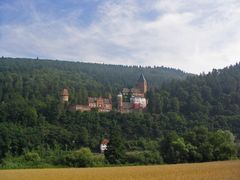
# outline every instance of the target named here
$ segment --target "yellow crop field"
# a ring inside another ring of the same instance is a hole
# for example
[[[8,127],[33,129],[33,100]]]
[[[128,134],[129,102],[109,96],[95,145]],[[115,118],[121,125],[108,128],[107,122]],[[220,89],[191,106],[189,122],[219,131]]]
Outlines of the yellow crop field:
[[[103,180],[107,179],[112,180],[121,180],[125,179],[130,180],[148,180],[157,179],[174,180],[199,179],[203,180],[208,179],[215,180],[226,180],[231,179],[236,180],[240,180],[240,159],[235,161],[225,161],[219,162],[199,163],[189,164],[167,165],[145,166],[117,167],[95,168],[70,168],[48,169],[35,169],[13,170],[0,170],[0,179],[3,180],[62,180],[73,180],[77,179],[82,180]]]

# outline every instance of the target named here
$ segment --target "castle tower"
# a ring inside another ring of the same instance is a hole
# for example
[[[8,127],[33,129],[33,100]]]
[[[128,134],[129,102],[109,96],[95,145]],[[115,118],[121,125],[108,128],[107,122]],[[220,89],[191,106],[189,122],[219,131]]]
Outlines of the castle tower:
[[[64,102],[68,102],[69,100],[69,94],[68,89],[64,88],[60,95],[61,101]]]
[[[137,82],[136,88],[140,89],[143,94],[144,92],[144,95],[147,91],[147,82],[143,74],[141,74]]]
[[[108,97],[110,102],[111,104],[112,102],[112,95],[109,93]]]
[[[122,111],[120,110],[122,110],[123,102],[123,97],[121,93],[120,92],[117,96],[118,110]]]

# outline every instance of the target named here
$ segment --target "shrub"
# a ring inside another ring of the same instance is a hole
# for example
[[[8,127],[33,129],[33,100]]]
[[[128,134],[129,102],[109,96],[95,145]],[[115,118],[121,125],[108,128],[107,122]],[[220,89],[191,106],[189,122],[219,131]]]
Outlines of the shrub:
[[[126,159],[128,163],[141,164],[159,164],[163,163],[163,160],[160,154],[158,153],[160,152],[154,151],[132,151],[134,152],[130,152],[126,153]]]
[[[64,156],[62,160],[62,163],[68,166],[75,167],[90,167],[94,165],[94,157],[90,149],[88,148],[81,148],[80,150],[72,152]]]
[[[102,154],[95,154],[94,157],[93,161],[93,165],[94,167],[98,167],[106,165],[106,163],[107,163],[104,155]]]
[[[27,152],[24,156],[25,160],[28,161],[35,162],[39,162],[41,159],[38,153],[34,152]]]

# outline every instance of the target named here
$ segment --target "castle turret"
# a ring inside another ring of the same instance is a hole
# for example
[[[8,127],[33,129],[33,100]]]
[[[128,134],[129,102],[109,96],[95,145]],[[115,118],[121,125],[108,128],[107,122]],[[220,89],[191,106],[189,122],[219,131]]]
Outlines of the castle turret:
[[[120,92],[117,96],[118,107],[118,111],[119,109],[121,111],[123,104],[123,97],[121,93]]]
[[[108,98],[111,103],[112,103],[112,96],[109,92]]]
[[[65,88],[65,90],[64,88],[60,95],[62,97],[60,97],[62,102],[68,102],[69,100],[69,94],[68,89]]]
[[[143,74],[141,74],[137,82],[137,83],[136,87],[141,90],[141,92],[145,94],[147,91],[147,82]]]

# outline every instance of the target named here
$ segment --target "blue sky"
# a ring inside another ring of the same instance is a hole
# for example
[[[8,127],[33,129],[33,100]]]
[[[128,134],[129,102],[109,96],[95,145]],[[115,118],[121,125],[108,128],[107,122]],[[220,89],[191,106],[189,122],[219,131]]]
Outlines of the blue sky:
[[[214,68],[221,68],[240,61],[240,0],[169,0],[0,0],[0,55],[11,57],[34,57],[75,61],[94,62],[110,64],[119,64],[153,66],[164,66],[178,68],[188,72],[196,73],[207,72]]]

